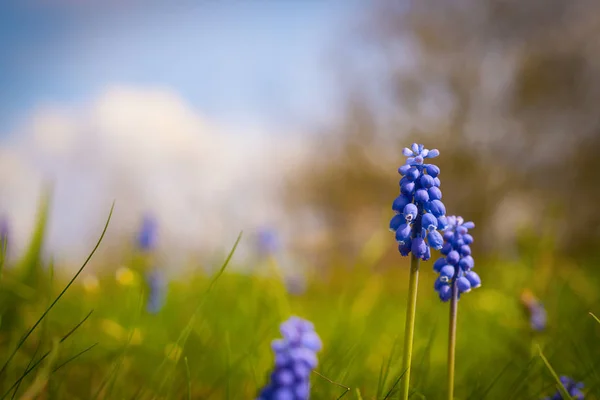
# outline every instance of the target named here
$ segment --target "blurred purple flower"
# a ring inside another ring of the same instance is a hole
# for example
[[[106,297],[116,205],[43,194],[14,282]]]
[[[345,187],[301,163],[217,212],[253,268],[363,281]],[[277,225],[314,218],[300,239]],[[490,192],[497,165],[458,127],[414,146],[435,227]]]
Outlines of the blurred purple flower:
[[[154,268],[146,273],[146,279],[149,291],[147,301],[147,311],[152,314],[158,313],[164,305],[166,299],[168,288],[168,283],[163,272],[156,268]]]
[[[139,248],[143,251],[150,251],[154,250],[157,244],[158,240],[158,225],[155,219],[149,215],[144,215],[142,222],[137,238],[137,244]]]
[[[281,246],[280,242],[279,237],[276,232],[272,229],[265,229],[258,230],[257,237],[257,249],[260,254],[264,256],[268,255],[272,255],[276,253],[280,250]]]
[[[582,391],[584,385],[582,382],[578,382],[566,376],[561,376],[560,380],[562,384],[573,400],[584,400],[584,395]],[[552,397],[546,397],[542,400],[562,400],[564,399],[559,389]]]
[[[310,374],[316,367],[318,363],[316,353],[321,350],[322,344],[320,339],[315,331],[312,323],[297,317],[292,317],[282,324],[280,330],[283,338],[272,341],[272,348],[275,354],[275,366],[271,373],[269,382],[261,391],[257,400],[308,400],[310,396]]]

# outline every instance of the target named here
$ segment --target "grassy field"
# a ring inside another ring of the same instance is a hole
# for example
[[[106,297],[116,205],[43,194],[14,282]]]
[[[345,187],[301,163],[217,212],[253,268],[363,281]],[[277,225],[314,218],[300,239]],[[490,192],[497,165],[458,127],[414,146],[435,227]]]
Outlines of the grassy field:
[[[270,341],[279,336],[278,325],[292,314],[313,321],[324,343],[317,372],[312,379],[312,399],[397,399],[405,313],[408,260],[398,256],[397,262],[373,272],[372,266],[381,256],[385,245],[367,246],[354,265],[333,265],[324,278],[309,278],[305,292],[291,295],[276,274],[247,275],[228,271],[225,258],[221,273],[208,276],[200,273],[169,282],[167,300],[160,312],[153,314],[146,312],[147,288],[142,272],[143,258],[133,258],[127,269],[106,268],[106,273],[93,278],[84,270],[50,309],[71,278],[61,275],[60,268],[39,263],[39,251],[43,235],[43,215],[28,253],[15,265],[3,265],[1,285],[1,346],[0,399],[252,399],[265,382],[272,363]],[[600,325],[590,313],[600,314],[599,275],[595,265],[564,260],[539,243],[516,261],[475,257],[484,286],[463,296],[459,305],[456,381],[456,399],[538,399],[556,392],[556,381],[540,356],[540,348],[555,371],[585,382],[586,399],[600,399]],[[413,364],[412,383],[413,399],[442,399],[445,395],[448,304],[439,302],[433,289],[432,262],[422,263]],[[523,289],[529,289],[544,302],[549,317],[546,331],[534,334],[520,299]],[[277,262],[267,260],[256,268],[273,268]]]

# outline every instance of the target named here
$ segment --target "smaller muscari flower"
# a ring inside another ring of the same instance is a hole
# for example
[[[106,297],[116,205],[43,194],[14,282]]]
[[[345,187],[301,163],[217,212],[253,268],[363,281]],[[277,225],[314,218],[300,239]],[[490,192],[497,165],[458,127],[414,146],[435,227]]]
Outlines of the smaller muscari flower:
[[[268,229],[261,229],[257,235],[257,246],[258,252],[262,255],[272,255],[276,253],[280,248],[280,242],[277,234],[274,230]]]
[[[395,238],[399,245],[398,249],[402,256],[406,256],[412,252],[416,257],[426,261],[431,257],[430,246],[437,250],[441,249],[443,242],[442,235],[437,231],[442,229],[446,226],[445,207],[441,200],[442,194],[439,188],[440,182],[438,177],[440,170],[436,165],[424,163],[426,160],[435,158],[440,154],[437,149],[427,150],[423,145],[414,143],[411,148],[403,148],[403,155],[407,157],[405,164],[397,170],[402,176],[400,183],[400,195],[393,201],[392,208],[396,214],[390,221],[390,230],[395,233]]]
[[[530,317],[530,321],[531,329],[538,332],[545,330],[547,322],[547,316],[546,311],[543,305],[529,290],[525,290],[521,296],[521,301]]]
[[[0,252],[7,244],[9,233],[9,229],[8,222],[6,218],[2,218],[1,220],[0,218]]]
[[[584,400],[584,395],[582,391],[584,384],[581,382],[577,382],[570,378],[566,376],[561,376],[560,380],[562,384],[573,400]],[[552,397],[546,397],[542,400],[562,400],[564,399],[559,389]]]
[[[158,229],[157,224],[155,219],[148,215],[145,215],[143,218],[140,230],[137,237],[137,244],[139,248],[143,251],[149,251],[153,250],[156,246],[158,241],[157,234]]]
[[[291,317],[281,325],[280,330],[283,338],[272,341],[272,348],[275,354],[275,366],[270,375],[270,381],[261,391],[257,400],[308,400],[310,396],[310,374],[316,367],[318,363],[316,352],[320,351],[322,343],[315,331],[312,323],[297,317]]]
[[[473,237],[467,232],[475,226],[473,222],[465,222],[462,217],[453,216],[449,216],[445,219],[447,224],[444,230],[443,237],[444,243],[440,252],[445,256],[440,258],[434,262],[433,268],[439,275],[435,282],[434,288],[442,301],[446,302],[451,299],[452,293],[451,287],[453,283],[457,284],[459,295],[470,291],[470,290],[481,286],[481,281],[477,273],[471,270],[474,268],[474,261],[471,255],[471,250],[469,245],[473,242]]]
[[[162,308],[165,302],[168,288],[168,285],[163,273],[155,268],[146,273],[146,278],[149,291],[147,302],[147,311],[152,314],[158,313]]]

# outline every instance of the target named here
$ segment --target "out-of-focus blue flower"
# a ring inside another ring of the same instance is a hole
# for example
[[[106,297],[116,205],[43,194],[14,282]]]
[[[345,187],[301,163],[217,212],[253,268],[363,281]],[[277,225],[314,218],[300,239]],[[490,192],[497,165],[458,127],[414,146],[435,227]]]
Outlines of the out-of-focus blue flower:
[[[8,242],[9,230],[8,222],[6,218],[2,218],[1,220],[0,218],[0,251],[1,251],[6,247],[8,246]]]
[[[152,314],[158,313],[164,305],[166,299],[168,288],[168,283],[162,271],[156,268],[154,268],[146,273],[146,279],[149,291],[147,301],[147,311]]]
[[[312,323],[297,317],[291,317],[281,325],[280,330],[283,338],[272,341],[272,346],[275,356],[275,366],[271,373],[269,382],[261,391],[257,400],[308,400],[310,396],[310,374],[316,367],[318,363],[316,353],[321,350],[322,343],[315,331]]]
[[[481,286],[481,280],[477,273],[471,270],[474,268],[474,260],[471,255],[471,250],[469,245],[473,242],[472,236],[468,234],[468,230],[475,227],[474,222],[465,222],[462,217],[452,216],[448,216],[444,219],[446,224],[442,237],[444,242],[440,252],[445,256],[435,261],[433,268],[439,275],[434,287],[441,300],[445,302],[451,299],[452,293],[452,285],[457,284],[459,294],[466,293],[477,287]]]
[[[533,331],[540,332],[545,330],[547,323],[547,316],[546,311],[543,305],[533,294],[530,290],[524,290],[521,296],[521,301],[525,308],[529,316],[531,328]]]
[[[439,188],[440,182],[438,176],[441,170],[435,165],[424,162],[440,155],[437,149],[429,150],[424,148],[424,145],[414,143],[410,148],[403,148],[403,155],[407,157],[405,164],[397,170],[402,176],[400,183],[400,195],[393,201],[392,208],[397,214],[390,221],[390,230],[395,233],[396,240],[399,244],[398,248],[401,255],[406,256],[412,252],[418,258],[425,260],[430,259],[431,247],[437,250],[442,248],[443,240],[438,230],[443,229],[447,223],[445,217],[445,207],[441,200],[442,194]]]
[[[155,219],[149,215],[144,215],[142,222],[137,238],[137,244],[139,248],[143,251],[149,251],[154,250],[156,246],[158,241],[158,225]]]
[[[281,246],[280,242],[279,237],[275,231],[271,229],[260,229],[257,234],[257,249],[260,254],[265,256],[268,255],[273,255],[279,251]]]
[[[584,400],[584,395],[582,391],[585,385],[581,382],[578,382],[566,376],[561,376],[560,380],[562,384],[573,400]],[[542,400],[562,400],[564,399],[559,389],[552,397],[546,397]]]

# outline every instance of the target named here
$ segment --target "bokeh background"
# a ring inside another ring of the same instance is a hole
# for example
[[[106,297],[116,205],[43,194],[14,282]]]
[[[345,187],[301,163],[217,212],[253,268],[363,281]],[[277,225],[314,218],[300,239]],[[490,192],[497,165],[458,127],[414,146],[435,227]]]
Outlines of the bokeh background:
[[[205,287],[213,272],[219,268],[241,230],[244,234],[229,267],[243,274],[227,275],[227,289],[214,300],[208,338],[238,329],[264,311],[268,328],[292,309],[316,319],[329,343],[346,338],[330,356],[338,361],[356,345],[364,371],[335,370],[340,363],[331,361],[330,376],[374,395],[385,385],[377,376],[382,357],[402,334],[407,265],[387,228],[398,187],[397,167],[404,162],[400,150],[415,141],[440,150],[442,188],[448,212],[476,222],[474,256],[485,286],[466,296],[471,339],[459,339],[459,351],[480,353],[464,371],[463,398],[483,398],[485,382],[498,382],[498,370],[476,379],[467,373],[483,363],[502,366],[523,355],[521,366],[492,398],[531,398],[519,392],[530,362],[530,343],[517,342],[528,330],[527,313],[520,308],[522,292],[532,293],[548,306],[549,344],[576,329],[571,345],[554,346],[559,367],[591,383],[590,396],[600,389],[596,369],[600,331],[587,312],[600,313],[600,245],[600,157],[600,3],[596,1],[536,0],[304,1],[142,1],[7,0],[0,7],[0,216],[7,239],[6,260],[15,265],[35,248],[31,264],[47,267],[50,262],[60,276],[77,270],[95,244],[114,199],[116,206],[107,234],[84,275],[113,277],[105,293],[119,293],[119,278],[134,270],[135,237],[145,215],[155,219],[159,236],[151,258],[164,274],[184,284],[192,272],[203,271],[198,288]],[[424,339],[422,356],[433,354],[433,337],[444,342],[445,308],[430,289],[435,276],[425,264],[421,291]],[[194,308],[182,306],[197,289],[185,286],[170,300],[182,317],[154,339],[157,347],[171,341]],[[439,357],[419,365],[429,373],[416,383],[426,398],[442,398],[432,383],[443,376],[443,345]],[[247,275],[271,276],[263,270],[274,261],[283,280],[271,299],[258,296],[264,283]],[[215,376],[207,383],[198,369],[197,376],[205,385],[196,398],[225,398],[222,381]],[[47,221],[39,241],[32,241],[44,193],[50,193]],[[235,301],[243,287],[259,297],[246,310]],[[504,332],[494,352],[487,332]],[[252,393],[252,381],[225,392]],[[268,369],[268,346],[262,349],[260,369]],[[218,305],[242,315],[227,320]],[[210,348],[215,343],[198,339],[196,348]],[[212,373],[226,362],[214,355]],[[351,329],[362,334],[352,340],[343,334]],[[545,376],[537,393],[553,385]],[[249,372],[240,367],[238,381],[242,383]],[[120,323],[128,327],[132,320],[122,316]],[[263,310],[268,303],[287,304]],[[511,388],[515,397],[501,397]]]

